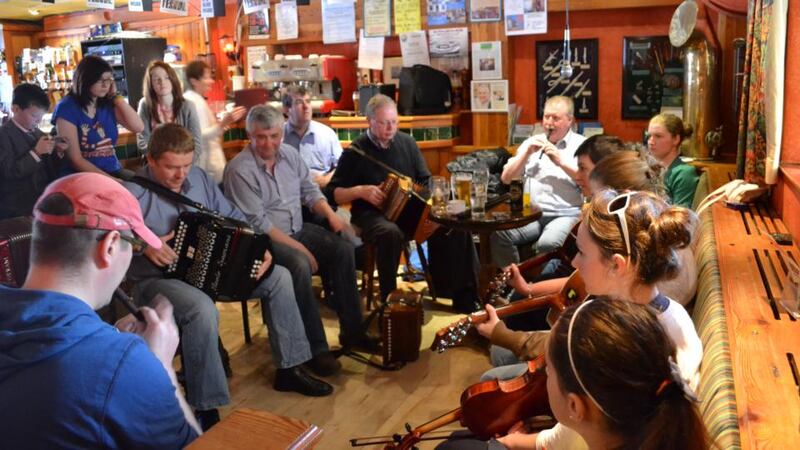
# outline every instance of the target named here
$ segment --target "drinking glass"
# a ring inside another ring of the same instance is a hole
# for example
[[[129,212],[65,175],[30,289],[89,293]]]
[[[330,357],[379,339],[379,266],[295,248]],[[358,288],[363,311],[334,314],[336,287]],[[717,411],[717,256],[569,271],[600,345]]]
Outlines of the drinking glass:
[[[470,208],[470,203],[472,179],[472,172],[454,172],[451,177],[451,187],[454,199],[463,200],[467,208]]]
[[[485,205],[487,200],[489,177],[488,169],[484,167],[475,170],[472,174],[471,208],[472,219],[483,219],[485,216]]]
[[[447,182],[445,178],[441,176],[433,176],[431,180],[432,211],[436,215],[444,215],[446,212],[446,204],[449,197]]]

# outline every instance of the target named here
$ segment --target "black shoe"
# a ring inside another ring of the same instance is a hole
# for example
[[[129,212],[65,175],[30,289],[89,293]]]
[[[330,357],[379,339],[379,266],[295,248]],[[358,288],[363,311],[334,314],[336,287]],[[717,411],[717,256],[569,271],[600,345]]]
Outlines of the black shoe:
[[[212,409],[208,410],[199,410],[195,411],[195,416],[198,422],[201,427],[202,431],[206,431],[219,422],[220,418],[219,413],[217,409]]]
[[[342,347],[342,351],[345,352],[349,350],[361,350],[375,355],[381,351],[380,341],[378,338],[372,337],[365,333],[356,337],[340,336],[340,343]]]
[[[293,391],[307,396],[320,397],[330,395],[333,391],[333,387],[329,384],[310,375],[304,370],[302,366],[295,366],[290,368],[277,370],[274,385],[275,390],[284,392]]]
[[[337,373],[341,370],[341,364],[330,351],[327,351],[314,356],[312,359],[305,363],[305,367],[312,371],[315,375],[324,377],[331,376]]]

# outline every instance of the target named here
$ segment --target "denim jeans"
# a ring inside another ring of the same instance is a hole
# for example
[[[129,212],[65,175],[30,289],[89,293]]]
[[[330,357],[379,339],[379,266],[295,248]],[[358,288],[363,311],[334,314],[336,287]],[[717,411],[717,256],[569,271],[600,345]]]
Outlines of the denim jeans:
[[[535,253],[545,253],[559,248],[564,242],[575,223],[579,220],[579,216],[547,216],[522,227],[492,233],[491,238],[492,261],[496,267],[505,267],[512,263],[518,263],[520,257],[516,246],[535,242]]]
[[[174,279],[154,279],[141,280],[136,286],[136,298],[140,305],[149,304],[158,292],[169,299],[173,306],[175,320],[181,331],[181,348],[183,356],[187,401],[195,410],[207,410],[229,404],[230,398],[227,381],[218,349],[218,333],[219,313],[212,299],[202,291],[180,280]],[[290,275],[285,268],[276,266],[271,275],[254,290],[254,296],[261,299],[265,323],[269,328],[269,338],[275,364],[280,368],[292,367],[309,360],[311,356],[303,330],[302,323],[290,285]]]

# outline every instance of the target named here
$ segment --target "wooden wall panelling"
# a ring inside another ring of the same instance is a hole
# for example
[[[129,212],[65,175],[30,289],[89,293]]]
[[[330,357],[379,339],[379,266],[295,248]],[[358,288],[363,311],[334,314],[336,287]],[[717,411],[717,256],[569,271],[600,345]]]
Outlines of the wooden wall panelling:
[[[735,82],[733,70],[734,57],[733,39],[746,37],[746,16],[733,16],[725,14],[717,14],[716,25],[716,30],[721,47],[721,51],[719,55],[719,68],[722,75],[721,81],[720,104],[720,115],[723,127],[723,146],[718,150],[719,157],[727,159],[735,158],[737,147],[738,125],[738,118],[734,113],[733,83]]]
[[[34,33],[42,29],[39,25],[33,24],[10,22],[5,22],[3,25],[3,37],[5,45],[5,53],[8,70],[12,78],[14,84],[19,83],[15,65],[16,57],[22,55],[22,49],[27,48],[38,47],[39,42]]]

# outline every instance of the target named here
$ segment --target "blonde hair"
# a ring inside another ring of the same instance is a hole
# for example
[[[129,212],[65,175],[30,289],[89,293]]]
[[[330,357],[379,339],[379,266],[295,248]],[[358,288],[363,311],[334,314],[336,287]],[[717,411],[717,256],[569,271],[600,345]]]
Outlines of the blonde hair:
[[[610,154],[597,163],[590,174],[590,179],[604,187],[620,191],[626,191],[631,190],[652,192],[662,196],[666,193],[661,175],[662,168],[652,157],[633,151],[625,150]]]
[[[649,124],[657,124],[662,126],[673,136],[680,136],[681,142],[692,135],[693,131],[692,125],[684,124],[681,118],[669,113],[662,113],[651,118]]]

